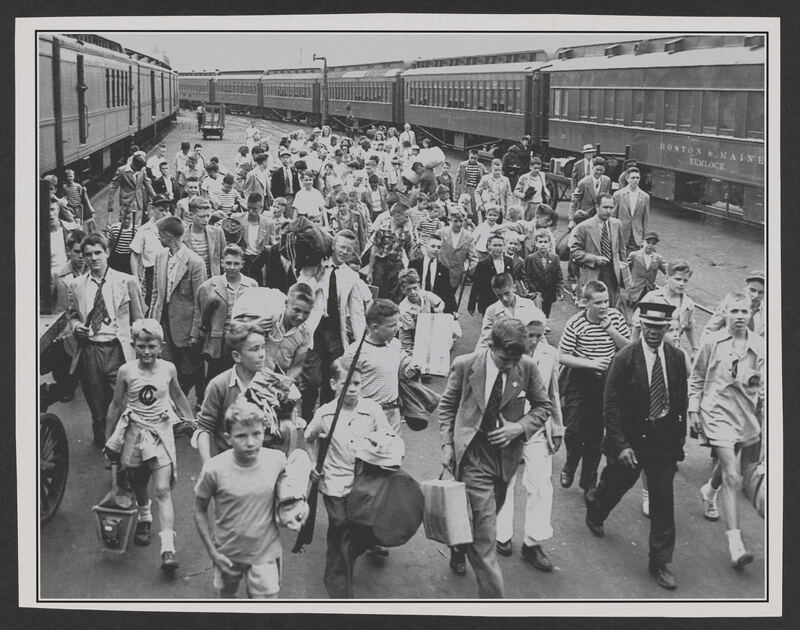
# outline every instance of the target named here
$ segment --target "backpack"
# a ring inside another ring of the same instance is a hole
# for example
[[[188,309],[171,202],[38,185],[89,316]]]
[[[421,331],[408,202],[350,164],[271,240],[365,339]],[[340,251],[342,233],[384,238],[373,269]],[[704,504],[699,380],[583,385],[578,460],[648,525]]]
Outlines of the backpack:
[[[323,228],[311,222],[304,216],[300,215],[284,225],[281,230],[279,247],[281,255],[291,262],[293,268],[299,269],[305,266],[311,266],[319,264],[323,258],[330,256],[332,249],[333,239]]]

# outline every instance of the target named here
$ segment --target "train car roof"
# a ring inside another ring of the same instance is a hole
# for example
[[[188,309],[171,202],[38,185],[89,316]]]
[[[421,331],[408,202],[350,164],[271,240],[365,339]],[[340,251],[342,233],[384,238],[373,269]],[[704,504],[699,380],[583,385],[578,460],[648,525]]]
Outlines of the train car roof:
[[[311,72],[282,73],[274,74],[265,74],[260,77],[260,81],[300,80],[317,80],[321,75],[321,71],[315,73]]]
[[[765,48],[723,47],[719,48],[692,49],[672,53],[664,52],[647,53],[638,55],[630,54],[615,56],[595,56],[558,60],[553,60],[546,71],[554,72],[635,68],[682,67],[764,64],[766,59]]]
[[[328,74],[329,78],[342,79],[377,78],[395,77],[404,71],[404,67],[399,67],[370,69],[333,71],[329,70]]]
[[[225,79],[230,80],[259,80],[263,75],[265,71],[251,71],[235,72],[220,72],[217,76],[218,79],[223,80]]]
[[[553,62],[547,61],[538,62],[534,61],[526,61],[524,62],[518,62],[502,64],[486,64],[474,65],[452,66],[427,67],[408,70],[403,73],[403,77],[414,76],[445,75],[480,74],[503,73],[510,73],[531,72],[542,68]]]

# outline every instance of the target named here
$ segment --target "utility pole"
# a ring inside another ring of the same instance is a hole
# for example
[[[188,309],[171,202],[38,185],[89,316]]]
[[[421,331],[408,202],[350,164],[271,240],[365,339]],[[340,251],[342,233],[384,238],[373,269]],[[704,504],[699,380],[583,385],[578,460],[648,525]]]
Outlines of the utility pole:
[[[323,60],[323,75],[321,101],[321,124],[325,126],[328,122],[328,82],[327,59],[325,56],[319,56],[314,52],[313,57],[314,61],[319,60]]]

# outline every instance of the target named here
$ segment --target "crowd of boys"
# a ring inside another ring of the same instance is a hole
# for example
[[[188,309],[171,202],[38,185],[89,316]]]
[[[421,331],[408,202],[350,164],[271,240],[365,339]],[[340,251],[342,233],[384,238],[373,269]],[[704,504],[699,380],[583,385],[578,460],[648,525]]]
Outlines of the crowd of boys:
[[[541,544],[552,537],[552,455],[565,445],[561,487],[571,487],[579,467],[588,529],[597,537],[622,495],[642,476],[644,512],[651,520],[649,569],[660,586],[674,590],[677,581],[669,568],[676,539],[672,487],[689,423],[711,448],[716,467],[701,491],[707,520],[718,520],[717,494],[720,490],[732,565],[739,570],[752,560],[739,531],[737,506],[742,453],[760,449],[764,403],[764,273],[754,272],[745,277],[745,291],[729,293],[703,331],[696,329],[694,303],[685,291],[693,273],[689,264],[657,253],[658,235],[649,228],[649,196],[639,188],[640,172],[632,166],[616,193],[591,145],[573,170],[576,180],[569,210],[568,287],[556,249],[557,222],[538,158],[530,153],[528,137],[487,170],[472,150],[453,176],[425,141],[421,149],[411,129],[375,128],[357,141],[334,135],[329,127],[291,133],[272,151],[253,120],[231,171],[186,142],[170,164],[163,144],[149,160],[138,148],[113,177],[105,235],[96,232],[95,209],[69,172],[62,191],[51,181],[51,241],[53,304],[69,312],[70,326],[55,344],[53,399],[67,400],[80,382],[91,413],[94,444],[126,470],[139,507],[135,543],[150,544],[151,487],[159,513],[162,569],[172,575],[177,567],[171,490],[176,470],[174,437],[191,432],[203,466],[195,488],[197,529],[215,567],[214,584],[221,596],[233,596],[242,579],[250,597],[275,597],[279,592],[281,548],[276,526],[299,527],[306,515],[304,480],[319,478],[330,523],[325,583],[331,597],[352,597],[352,561],[345,543],[350,537],[343,502],[353,484],[356,443],[376,431],[389,440],[401,440],[400,381],[416,377],[421,367],[410,361],[419,313],[448,313],[457,319],[464,290],[468,291],[467,313],[479,312],[484,322],[473,353],[455,358],[439,408],[443,467],[466,484],[472,513],[474,544],[451,549],[450,568],[464,576],[468,559],[476,575],[480,597],[504,597],[499,555],[512,555],[514,481],[520,476],[526,493],[522,557],[543,572],[553,567]],[[281,442],[262,448],[265,439],[304,429],[310,447],[326,436],[339,397],[343,411],[323,470],[313,470],[306,454]],[[289,420],[259,400],[264,373],[298,386]],[[570,289],[580,310],[568,319],[559,340],[548,340],[550,309]],[[294,259],[285,253],[288,232],[314,230],[323,244]],[[386,558],[388,551],[374,544],[368,551]]]

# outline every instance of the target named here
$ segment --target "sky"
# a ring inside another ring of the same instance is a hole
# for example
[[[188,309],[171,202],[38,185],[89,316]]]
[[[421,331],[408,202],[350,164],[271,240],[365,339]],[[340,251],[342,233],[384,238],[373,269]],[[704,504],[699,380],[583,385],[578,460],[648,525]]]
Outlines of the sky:
[[[339,65],[466,55],[484,53],[543,49],[551,54],[559,47],[589,43],[602,43],[667,35],[644,33],[639,35],[604,33],[409,33],[272,33],[98,32],[99,35],[118,42],[127,48],[160,57],[159,51],[165,53],[172,68],[182,72],[196,70],[258,70],[318,66],[322,63],[311,60],[314,54],[326,56],[329,66]]]

